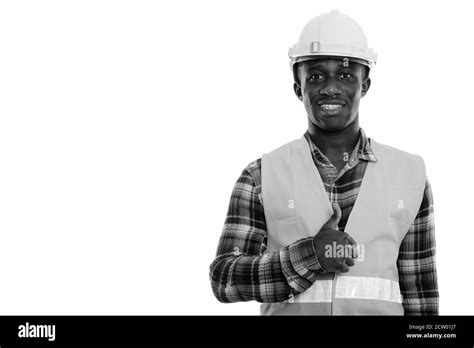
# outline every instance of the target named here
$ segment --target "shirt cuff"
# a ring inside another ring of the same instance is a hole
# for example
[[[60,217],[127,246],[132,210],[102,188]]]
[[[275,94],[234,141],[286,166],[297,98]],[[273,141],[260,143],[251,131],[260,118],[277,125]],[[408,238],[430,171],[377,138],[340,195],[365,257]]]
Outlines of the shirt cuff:
[[[299,275],[304,277],[309,278],[308,275],[313,272],[317,274],[324,273],[326,272],[320,264],[317,259],[316,253],[314,247],[313,241],[313,237],[309,237],[300,240],[290,245],[289,250],[290,258],[292,265],[294,269]]]

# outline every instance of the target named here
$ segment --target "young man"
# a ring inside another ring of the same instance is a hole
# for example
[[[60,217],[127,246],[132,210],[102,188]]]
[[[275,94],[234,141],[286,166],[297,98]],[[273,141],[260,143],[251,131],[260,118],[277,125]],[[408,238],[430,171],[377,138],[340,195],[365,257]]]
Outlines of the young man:
[[[286,144],[251,163],[244,169],[233,190],[227,216],[215,259],[210,268],[210,277],[214,294],[221,303],[254,300],[262,303],[260,313],[272,315],[298,314],[317,315],[438,315],[438,299],[432,193],[421,157],[381,144],[367,137],[359,125],[359,101],[370,89],[369,71],[377,56],[369,47],[363,31],[354,20],[336,11],[315,18],[306,25],[297,44],[290,49],[289,55],[294,77],[294,92],[303,103],[308,117],[308,129],[302,138]]]

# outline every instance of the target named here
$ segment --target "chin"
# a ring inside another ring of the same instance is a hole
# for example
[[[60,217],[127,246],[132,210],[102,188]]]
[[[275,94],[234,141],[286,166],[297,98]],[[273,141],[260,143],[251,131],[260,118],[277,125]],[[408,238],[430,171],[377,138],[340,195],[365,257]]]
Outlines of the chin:
[[[342,131],[349,126],[351,122],[350,118],[345,115],[341,115],[334,117],[322,117],[318,115],[320,117],[316,117],[315,118],[313,114],[309,119],[312,126],[320,129],[327,132],[338,132]]]

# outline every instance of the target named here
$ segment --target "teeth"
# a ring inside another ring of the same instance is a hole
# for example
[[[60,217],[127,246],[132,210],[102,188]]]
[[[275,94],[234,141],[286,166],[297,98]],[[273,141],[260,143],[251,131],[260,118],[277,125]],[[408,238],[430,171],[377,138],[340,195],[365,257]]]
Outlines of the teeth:
[[[322,109],[329,110],[334,110],[342,107],[341,105],[333,104],[322,104],[321,107]]]

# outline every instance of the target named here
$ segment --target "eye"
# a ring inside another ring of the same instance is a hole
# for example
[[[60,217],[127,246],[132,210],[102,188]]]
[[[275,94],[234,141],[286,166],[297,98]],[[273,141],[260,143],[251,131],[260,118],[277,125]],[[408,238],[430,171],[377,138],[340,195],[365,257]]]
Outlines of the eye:
[[[308,79],[310,81],[320,81],[324,78],[323,77],[321,74],[317,73],[310,75]]]
[[[340,76],[340,78],[345,79],[349,79],[353,77],[354,75],[350,73],[341,73]]]

